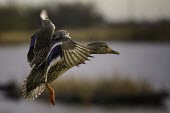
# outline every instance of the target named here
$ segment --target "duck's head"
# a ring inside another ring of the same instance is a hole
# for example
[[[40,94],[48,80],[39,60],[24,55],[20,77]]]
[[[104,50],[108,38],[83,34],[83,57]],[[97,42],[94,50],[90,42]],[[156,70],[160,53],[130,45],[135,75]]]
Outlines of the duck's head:
[[[115,54],[119,55],[119,52],[112,50],[106,43],[102,42],[93,42],[95,43],[91,43],[87,45],[91,50],[92,48],[92,53],[95,54]]]

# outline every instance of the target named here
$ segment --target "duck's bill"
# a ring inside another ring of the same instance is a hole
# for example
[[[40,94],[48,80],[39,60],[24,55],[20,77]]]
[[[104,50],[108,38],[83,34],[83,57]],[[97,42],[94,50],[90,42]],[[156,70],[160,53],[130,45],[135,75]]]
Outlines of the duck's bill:
[[[108,54],[115,54],[120,55],[120,53],[111,49],[110,47],[108,50]]]

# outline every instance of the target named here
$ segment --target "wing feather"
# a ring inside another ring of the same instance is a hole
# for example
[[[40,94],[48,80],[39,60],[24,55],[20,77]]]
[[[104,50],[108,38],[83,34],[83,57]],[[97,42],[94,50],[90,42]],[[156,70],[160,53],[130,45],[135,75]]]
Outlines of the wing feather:
[[[73,64],[72,65],[71,60],[69,53],[68,52],[64,50],[64,52],[66,56],[66,62],[71,68]]]
[[[68,48],[67,44],[62,44],[63,53],[64,59],[64,63],[67,64],[68,67],[72,67],[72,66],[69,55],[67,52],[67,51],[69,47]],[[66,49],[63,49],[64,48]]]
[[[83,58],[82,60],[78,53],[74,50],[71,51],[73,52],[78,63],[79,64],[84,63],[84,62]]]
[[[79,64],[79,60],[78,62],[75,56],[75,53],[72,52],[72,49],[67,50],[69,51],[63,50],[67,52],[66,53],[68,57],[69,63],[70,61],[71,66],[78,66]],[[69,48],[74,48],[74,45],[70,45],[69,47],[68,43],[65,43],[64,47]],[[73,47],[70,47],[71,46]]]
[[[77,43],[76,47],[77,47],[87,52],[91,52],[89,51],[91,50]]]
[[[76,50],[77,50],[83,54],[85,56],[90,56],[90,53],[79,48],[76,48]]]
[[[62,46],[63,54],[64,57],[63,58],[65,65],[70,66],[68,67],[78,66],[80,64],[84,64],[85,61],[90,59],[87,58],[92,56],[90,56],[91,54],[91,50],[87,48],[87,47],[77,43],[77,42],[70,40],[72,39],[67,39],[69,40],[63,42]]]
[[[75,50],[80,57],[83,61],[88,60],[87,56],[86,56],[82,53],[76,49]]]

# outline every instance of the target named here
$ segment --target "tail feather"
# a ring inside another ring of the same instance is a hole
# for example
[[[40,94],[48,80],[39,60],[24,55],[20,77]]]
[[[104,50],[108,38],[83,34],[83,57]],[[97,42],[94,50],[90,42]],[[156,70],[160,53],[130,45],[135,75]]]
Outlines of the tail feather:
[[[22,93],[24,97],[25,98],[31,101],[32,100],[33,100],[39,96],[40,94],[41,96],[41,94],[45,89],[45,84],[43,83],[39,85],[33,89],[29,91],[27,90],[27,86],[28,82],[27,84],[27,78],[26,78],[23,83]]]

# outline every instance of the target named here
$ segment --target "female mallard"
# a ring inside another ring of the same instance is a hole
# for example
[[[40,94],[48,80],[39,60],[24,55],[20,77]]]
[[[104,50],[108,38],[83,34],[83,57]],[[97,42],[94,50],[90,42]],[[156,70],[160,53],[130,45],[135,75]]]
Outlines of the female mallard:
[[[26,99],[31,100],[32,100],[37,97],[44,91],[46,85],[50,92],[50,96],[49,98],[51,103],[55,105],[55,95],[54,90],[49,86],[49,82],[50,83],[56,79],[65,72],[69,69],[75,66],[79,66],[80,64],[84,64],[85,61],[89,59],[87,58],[92,56],[89,55],[94,54],[119,54],[118,52],[114,51],[109,47],[108,47],[106,43],[101,42],[97,42],[91,43],[86,46],[84,46],[72,40],[69,34],[66,30],[60,30],[55,33],[47,56],[43,62],[39,65],[33,67],[29,75],[25,80],[23,83],[23,94]]]

